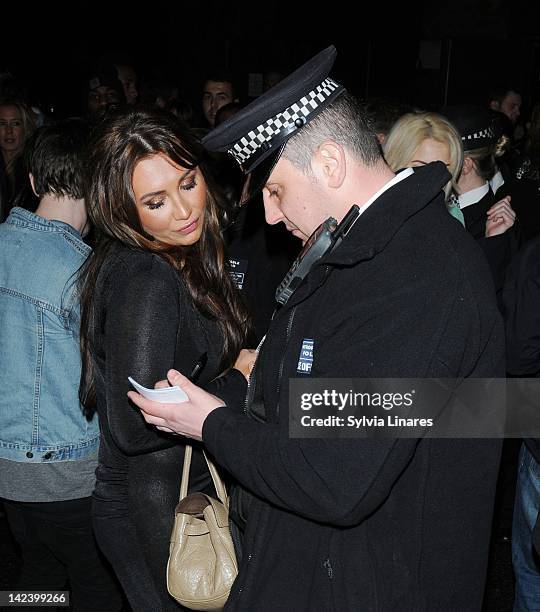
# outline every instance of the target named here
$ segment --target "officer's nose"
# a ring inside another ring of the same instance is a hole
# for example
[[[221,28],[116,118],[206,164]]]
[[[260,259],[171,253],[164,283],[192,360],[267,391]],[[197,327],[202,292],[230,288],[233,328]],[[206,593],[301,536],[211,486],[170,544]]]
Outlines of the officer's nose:
[[[265,190],[263,193],[263,199],[265,211],[265,218],[267,223],[271,225],[276,224],[284,219],[284,216],[280,208],[279,204],[274,201],[274,200]]]

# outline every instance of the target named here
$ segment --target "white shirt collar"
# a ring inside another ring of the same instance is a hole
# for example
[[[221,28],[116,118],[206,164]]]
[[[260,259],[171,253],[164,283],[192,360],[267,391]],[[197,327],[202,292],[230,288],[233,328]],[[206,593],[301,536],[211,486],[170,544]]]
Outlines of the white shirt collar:
[[[494,194],[495,193],[496,193],[499,188],[505,183],[502,173],[499,171],[497,171],[489,182],[491,188]]]
[[[488,192],[490,190],[490,186],[487,181],[485,184],[477,188],[471,190],[465,193],[458,196],[458,205],[461,210],[480,201]]]
[[[380,188],[374,195],[359,208],[359,214],[350,226],[346,233],[348,234],[350,230],[354,225],[358,219],[367,209],[370,205],[386,191],[406,178],[413,174],[413,167],[407,168],[397,174]]]
[[[397,174],[389,181],[385,184],[366,202],[360,207],[360,215],[364,213],[370,205],[386,191],[412,174],[413,174],[413,168],[407,168]]]

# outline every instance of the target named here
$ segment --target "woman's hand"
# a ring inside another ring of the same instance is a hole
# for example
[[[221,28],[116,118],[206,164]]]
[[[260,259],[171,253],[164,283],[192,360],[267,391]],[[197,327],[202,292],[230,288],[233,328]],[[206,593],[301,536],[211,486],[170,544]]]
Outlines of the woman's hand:
[[[257,351],[254,349],[242,349],[239,354],[235,363],[234,368],[240,371],[248,381],[258,355]]]
[[[507,196],[494,204],[487,212],[487,219],[485,229],[485,236],[490,237],[503,234],[514,225],[516,218],[516,213],[512,208],[510,203],[511,197]]]

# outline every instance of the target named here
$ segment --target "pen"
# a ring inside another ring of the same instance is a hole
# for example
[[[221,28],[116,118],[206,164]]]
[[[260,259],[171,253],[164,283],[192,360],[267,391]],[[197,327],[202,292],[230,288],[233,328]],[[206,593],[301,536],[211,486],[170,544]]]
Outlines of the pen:
[[[205,351],[199,358],[196,363],[188,379],[192,382],[196,382],[197,379],[207,362],[207,354]]]

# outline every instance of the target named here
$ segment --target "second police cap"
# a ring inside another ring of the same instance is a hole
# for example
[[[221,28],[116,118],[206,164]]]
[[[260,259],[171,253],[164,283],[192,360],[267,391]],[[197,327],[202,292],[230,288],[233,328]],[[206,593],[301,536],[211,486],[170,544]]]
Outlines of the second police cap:
[[[319,53],[277,84],[209,133],[201,140],[207,150],[217,152],[227,152],[237,161],[244,173],[251,174],[257,169],[257,177],[251,176],[249,189],[245,189],[241,200],[246,201],[252,197],[257,189],[262,188],[279,157],[287,140],[297,131],[315,117],[345,91],[344,87],[328,76],[338,53],[333,45]]]
[[[470,151],[495,144],[497,140],[493,123],[493,117],[489,110],[480,106],[466,104],[449,106],[442,109],[441,113],[450,120],[460,135],[463,145],[465,151]]]

